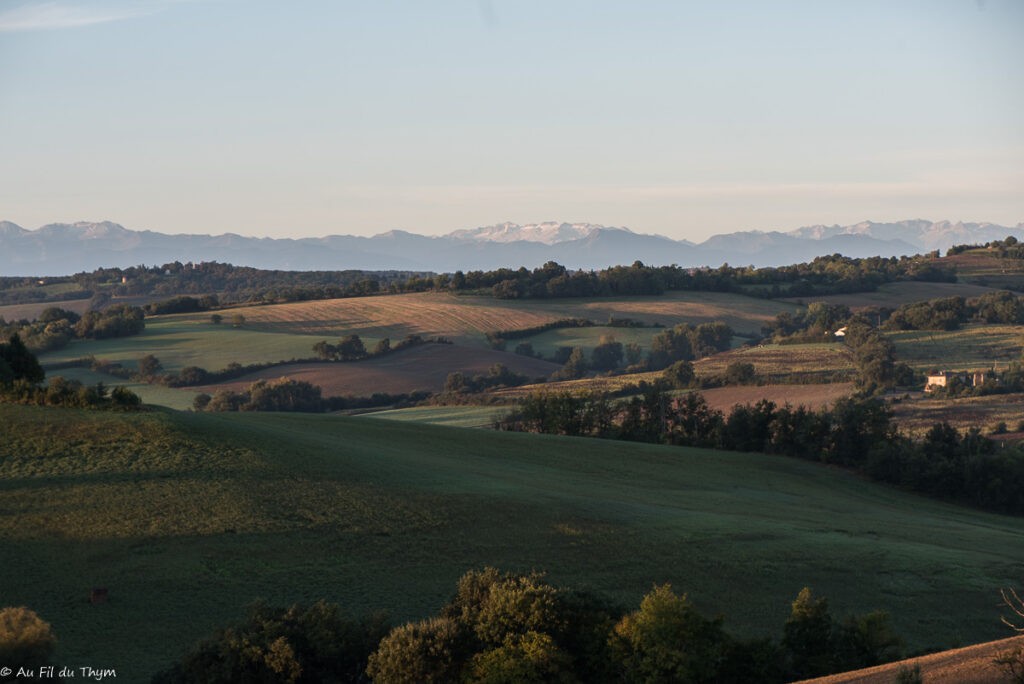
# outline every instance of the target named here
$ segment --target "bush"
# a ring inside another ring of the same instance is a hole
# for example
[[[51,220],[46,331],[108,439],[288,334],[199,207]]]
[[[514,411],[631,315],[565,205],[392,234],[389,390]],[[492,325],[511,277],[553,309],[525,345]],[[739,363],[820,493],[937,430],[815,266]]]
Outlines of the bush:
[[[33,669],[48,663],[57,641],[50,624],[41,619],[34,611],[22,606],[0,609],[0,664],[13,669],[16,676],[18,669],[23,667]],[[3,677],[2,681],[18,681],[15,676]]]
[[[178,664],[152,678],[156,684],[191,684],[197,682],[278,682],[296,684],[318,684],[322,682],[363,682],[367,659],[386,631],[386,622],[378,615],[360,620],[346,618],[337,605],[320,601],[306,608],[295,606],[286,609],[257,604],[243,623],[217,632],[213,637],[199,643]]]

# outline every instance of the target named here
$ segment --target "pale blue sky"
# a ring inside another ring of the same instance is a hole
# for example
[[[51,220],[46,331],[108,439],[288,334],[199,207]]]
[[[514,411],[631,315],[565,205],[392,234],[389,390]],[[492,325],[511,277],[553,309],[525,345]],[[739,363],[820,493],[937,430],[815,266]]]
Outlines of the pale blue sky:
[[[964,0],[648,2],[454,0],[449,2],[200,0],[0,1],[0,217],[33,228],[48,222],[110,219],[136,229],[294,237],[336,233],[368,235],[396,228],[432,234],[504,221],[586,221],[698,240],[716,232],[916,218],[1015,223],[1024,221],[1024,0]]]

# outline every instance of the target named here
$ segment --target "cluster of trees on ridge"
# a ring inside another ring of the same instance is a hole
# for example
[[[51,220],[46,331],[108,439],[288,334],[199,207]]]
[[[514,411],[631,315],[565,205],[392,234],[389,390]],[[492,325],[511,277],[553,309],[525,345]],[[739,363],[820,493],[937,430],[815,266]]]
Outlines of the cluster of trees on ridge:
[[[210,296],[217,295],[216,305],[299,301],[435,290],[487,294],[502,298],[533,298],[656,295],[669,290],[736,292],[759,297],[808,296],[871,291],[883,283],[898,280],[954,281],[956,273],[936,263],[937,255],[855,259],[837,254],[815,258],[812,262],[783,267],[733,267],[726,264],[716,268],[650,267],[640,262],[593,271],[571,271],[553,261],[533,270],[522,267],[448,274],[408,271],[292,271],[264,270],[214,262],[190,263],[172,262],[161,265],[98,269],[93,272],[47,278],[0,278],[0,303],[53,302],[90,298],[96,310],[117,296],[189,296],[202,305],[194,310],[207,310],[215,305]],[[194,304],[178,300],[186,309]]]
[[[73,339],[104,339],[138,334],[145,329],[144,312],[141,308],[127,305],[115,305],[101,311],[91,310],[82,315],[57,307],[48,307],[33,321],[7,322],[0,316],[0,337],[7,338],[16,333],[32,351],[41,352],[63,348]]]
[[[358,296],[385,292],[420,291],[433,287],[433,273],[410,271],[375,271],[353,270],[329,271],[295,271],[267,270],[216,262],[184,263],[176,261],[161,265],[98,269],[73,275],[45,278],[42,286],[37,278],[0,278],[0,304],[55,301],[95,297],[194,295],[198,297],[218,293],[225,302],[276,301],[293,301]],[[70,291],[52,292],[53,287],[59,285],[78,288]]]
[[[963,434],[945,423],[937,424],[921,439],[914,439],[899,432],[886,405],[878,399],[840,398],[832,407],[814,410],[761,400],[755,404],[735,406],[729,415],[710,407],[700,393],[692,392],[675,398],[664,385],[649,386],[643,395],[624,401],[612,401],[607,395],[537,392],[525,397],[511,413],[495,422],[496,429],[634,441],[782,455],[846,467],[878,480],[931,496],[1016,515],[1024,515],[1024,451],[1019,447],[999,447],[975,428]]]
[[[654,586],[634,611],[626,611],[596,595],[551,585],[542,574],[511,574],[488,568],[467,573],[458,581],[454,597],[433,617],[392,627],[381,614],[349,619],[337,606],[322,601],[307,607],[275,608],[257,603],[244,622],[221,630],[194,646],[178,663],[153,677],[154,684],[205,682],[378,682],[382,684],[416,682],[670,682],[699,683],[782,682],[890,662],[901,655],[903,643],[893,632],[886,613],[874,612],[838,620],[831,615],[827,602],[803,588],[793,603],[779,639],[740,640],[726,631],[722,617],[706,618],[668,585]]]

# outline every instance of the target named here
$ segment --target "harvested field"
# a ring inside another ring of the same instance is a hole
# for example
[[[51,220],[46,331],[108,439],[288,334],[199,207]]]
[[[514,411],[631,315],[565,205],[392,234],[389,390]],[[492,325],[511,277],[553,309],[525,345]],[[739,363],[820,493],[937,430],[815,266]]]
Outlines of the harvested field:
[[[848,347],[840,343],[777,345],[769,344],[744,347],[727,351],[694,362],[695,372],[702,377],[722,373],[731,363],[751,363],[758,375],[770,380],[777,380],[796,374],[819,373],[839,373],[853,371],[854,365],[852,355]]]
[[[399,339],[408,334],[449,337],[462,343],[484,345],[486,332],[527,328],[566,318],[586,318],[601,322],[611,317],[636,319],[644,322],[671,325],[682,322],[698,323],[722,320],[740,332],[756,332],[779,312],[796,310],[796,305],[732,294],[715,293],[672,292],[658,297],[587,298],[548,300],[502,300],[478,296],[460,296],[429,292],[422,293],[329,300],[232,309],[232,313],[242,313],[250,324],[266,330],[332,337],[352,333],[370,337]]]
[[[410,334],[445,337],[464,343],[486,344],[485,333],[499,329],[524,328],[545,324],[563,317],[556,314],[502,306],[501,300],[473,297],[458,297],[437,293],[416,293],[403,295],[365,297],[293,303],[232,309],[230,313],[242,313],[250,325],[269,331],[321,336],[329,338],[355,333],[363,337],[401,339]]]
[[[896,346],[896,356],[898,361],[904,362],[918,370],[984,370],[992,368],[994,364],[1000,364],[1004,369],[1006,362],[1020,360],[1024,338],[1024,326],[1014,325],[971,325],[960,330],[948,331],[903,331],[886,333]]]
[[[48,308],[57,307],[82,315],[89,307],[89,298],[56,302],[13,304],[0,306],[0,317],[7,321],[28,320],[35,320],[41,312]]]
[[[896,421],[905,432],[921,435],[937,423],[946,422],[960,430],[979,428],[985,434],[989,434],[999,422],[1004,422],[1012,432],[1024,418],[1024,394],[1006,394],[977,397],[949,398],[931,398],[919,393],[892,405]]]
[[[80,315],[89,309],[90,298],[50,302],[15,304],[0,306],[0,316],[9,322],[23,319],[32,320],[36,319],[43,310],[53,307],[75,312]],[[114,297],[100,308],[105,309],[111,306],[124,304],[134,306],[143,306],[151,302],[169,299],[171,295],[150,296],[136,296]]]
[[[981,248],[946,257],[940,262],[956,269],[959,280],[995,288],[1020,290],[1024,285],[1024,261],[1000,258],[994,249]]]
[[[426,344],[377,358],[354,362],[328,362],[289,364],[265,369],[228,382],[193,388],[197,391],[212,393],[219,389],[243,390],[256,380],[270,380],[285,377],[320,386],[324,396],[367,396],[378,392],[396,394],[419,390],[440,391],[449,373],[459,371],[468,375],[485,374],[495,363],[502,363],[512,370],[534,378],[545,377],[558,369],[557,365],[541,360],[499,351],[442,344]]]
[[[763,345],[734,349],[694,362],[694,368],[698,377],[709,377],[721,373],[732,363],[741,362],[754,364],[755,372],[771,384],[783,384],[787,378],[811,374],[824,376],[852,372],[854,368],[851,354],[848,348],[840,344],[816,344],[786,345]],[[611,376],[605,376],[547,383],[542,386],[526,386],[497,391],[498,395],[509,398],[520,396],[539,389],[554,391],[587,392],[614,392],[626,385],[653,381],[662,376],[662,371]],[[813,382],[809,386],[823,386],[823,382]],[[848,386],[844,383],[838,386]]]
[[[778,301],[796,303],[807,303],[821,301],[833,304],[843,304],[855,310],[870,307],[894,307],[904,304],[931,299],[956,296],[974,298],[996,290],[996,288],[963,282],[949,283],[904,281],[883,284],[874,292],[855,293],[824,296],[814,296],[794,298],[783,298]]]
[[[941,652],[875,667],[803,681],[797,684],[891,684],[896,681],[900,669],[919,667],[924,681],[931,684],[1010,684],[1016,680],[997,668],[992,662],[1000,653],[1018,648],[1024,648],[1024,636],[1019,636]]]
[[[727,414],[738,404],[753,404],[764,398],[780,406],[787,403],[795,407],[802,405],[812,409],[822,408],[832,404],[838,399],[850,395],[853,391],[853,383],[835,383],[831,384],[739,386],[708,389],[700,391],[710,406]]]

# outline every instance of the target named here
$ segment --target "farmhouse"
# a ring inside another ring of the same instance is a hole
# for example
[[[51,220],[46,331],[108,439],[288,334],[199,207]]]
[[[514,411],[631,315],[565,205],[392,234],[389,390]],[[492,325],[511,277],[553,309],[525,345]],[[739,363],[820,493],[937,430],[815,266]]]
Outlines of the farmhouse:
[[[934,391],[941,388],[946,388],[951,380],[955,378],[960,379],[963,383],[974,387],[978,387],[984,384],[987,378],[986,373],[981,371],[954,373],[944,371],[927,375],[926,384],[924,390],[926,393]]]
[[[939,388],[944,388],[947,386],[948,374],[944,371],[933,374],[927,374],[926,383],[924,390],[926,393],[931,392]]]

